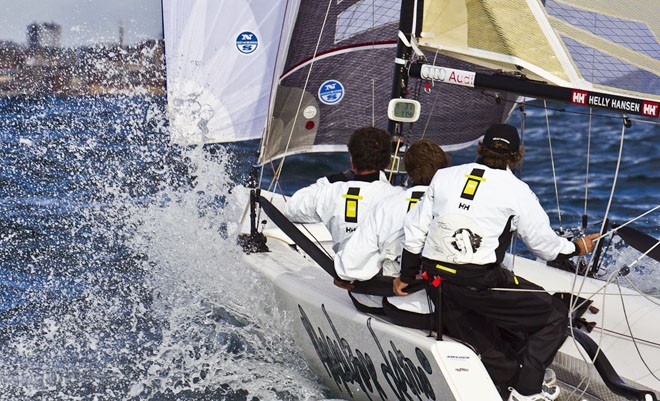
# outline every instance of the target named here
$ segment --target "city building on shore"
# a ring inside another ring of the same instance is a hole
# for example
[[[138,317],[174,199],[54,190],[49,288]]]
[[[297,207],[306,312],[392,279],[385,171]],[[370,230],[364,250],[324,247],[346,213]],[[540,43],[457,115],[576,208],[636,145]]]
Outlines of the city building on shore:
[[[27,45],[6,41],[0,41],[0,97],[57,95],[66,96],[80,96],[106,94],[145,95],[164,95],[165,76],[164,67],[164,40],[149,39],[137,44],[125,45],[123,37],[123,25],[118,26],[119,38],[117,43],[101,43],[91,46],[68,48],[61,46],[61,25],[51,22],[39,23],[35,22],[27,26]]]

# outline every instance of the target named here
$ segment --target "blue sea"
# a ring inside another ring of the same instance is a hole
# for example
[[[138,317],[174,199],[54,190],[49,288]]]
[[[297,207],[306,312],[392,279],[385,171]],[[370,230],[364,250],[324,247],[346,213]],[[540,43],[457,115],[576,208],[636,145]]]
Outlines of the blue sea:
[[[312,400],[338,397],[323,387],[310,371],[287,330],[287,315],[276,306],[266,280],[240,263],[241,250],[236,243],[237,226],[245,209],[234,188],[246,181],[258,145],[255,141],[239,144],[186,148],[169,144],[165,98],[106,96],[79,98],[48,97],[0,99],[0,396],[0,400]],[[521,173],[547,210],[554,226],[568,230],[579,225],[585,209],[585,180],[589,118],[586,110],[551,104],[548,115],[559,203],[556,199],[545,112],[534,101],[526,107],[525,133],[526,156]],[[634,122],[626,131],[621,166],[607,218],[616,223],[625,223],[660,204],[660,126]],[[623,119],[600,113],[592,118],[587,211],[590,232],[599,231],[612,191]],[[660,297],[660,263],[648,259],[615,237],[605,250],[602,275],[631,264],[630,280],[646,293]],[[346,169],[346,155],[320,155],[311,161],[301,157],[288,158],[281,185],[287,194],[323,175]],[[660,213],[656,211],[632,223],[633,227],[656,238],[660,235]],[[473,160],[474,147],[451,154],[454,164]],[[520,125],[521,114],[515,113],[510,122]]]

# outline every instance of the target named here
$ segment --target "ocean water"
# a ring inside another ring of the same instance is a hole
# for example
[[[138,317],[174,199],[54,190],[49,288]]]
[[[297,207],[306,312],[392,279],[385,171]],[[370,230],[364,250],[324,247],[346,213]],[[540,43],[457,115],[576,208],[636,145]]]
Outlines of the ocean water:
[[[317,400],[337,396],[323,387],[308,369],[287,329],[291,317],[276,306],[268,281],[241,265],[235,238],[245,204],[233,188],[246,181],[257,143],[184,148],[169,144],[164,98],[107,96],[83,98],[0,99],[0,356],[0,400]],[[619,224],[634,218],[660,204],[660,126],[634,122],[626,134],[622,164],[608,217]],[[583,110],[560,111],[556,105],[549,113],[562,227],[579,226],[583,212],[588,119]],[[597,231],[608,203],[617,158],[622,121],[610,115],[592,119],[588,215],[590,231]],[[560,224],[548,148],[545,112],[531,104],[527,109],[525,140],[527,155],[521,174],[537,194],[557,228]],[[615,238],[604,255],[604,273],[635,262],[629,278],[645,292],[660,297],[660,263],[644,258],[635,263],[640,253]],[[320,176],[347,168],[344,155],[320,155],[312,162],[292,156],[285,166],[282,190],[289,194]],[[632,226],[657,238],[660,234],[658,211],[634,222]],[[454,164],[473,160],[474,148],[451,154]],[[516,113],[511,122],[518,125],[521,117]]]

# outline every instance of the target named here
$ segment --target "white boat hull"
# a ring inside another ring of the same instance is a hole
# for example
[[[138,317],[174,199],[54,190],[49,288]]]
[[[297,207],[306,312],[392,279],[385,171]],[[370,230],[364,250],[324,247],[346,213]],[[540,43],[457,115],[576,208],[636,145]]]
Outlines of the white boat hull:
[[[478,356],[468,347],[445,336],[443,341],[438,341],[427,332],[396,326],[380,317],[358,312],[345,291],[333,285],[331,277],[312,260],[300,251],[286,235],[276,227],[269,224],[263,232],[268,239],[269,252],[244,255],[246,262],[269,278],[274,284],[281,307],[294,317],[292,331],[310,366],[328,386],[341,397],[359,400],[398,399],[443,400],[497,400],[501,399]],[[595,341],[621,377],[633,387],[647,389],[660,394],[660,382],[651,374],[660,375],[660,325],[660,307],[657,300],[648,299],[631,290],[594,279],[576,278],[574,274],[549,267],[542,263],[519,257],[514,259],[508,256],[504,264],[513,268],[516,274],[543,286],[547,291],[578,293],[584,298],[592,299],[598,313],[585,312],[584,318],[596,325],[589,335]],[[555,358],[553,366],[565,390],[561,400],[623,400],[608,389],[584,350],[573,338],[569,337]],[[316,239],[329,245],[329,234],[322,225],[312,224],[304,227]]]

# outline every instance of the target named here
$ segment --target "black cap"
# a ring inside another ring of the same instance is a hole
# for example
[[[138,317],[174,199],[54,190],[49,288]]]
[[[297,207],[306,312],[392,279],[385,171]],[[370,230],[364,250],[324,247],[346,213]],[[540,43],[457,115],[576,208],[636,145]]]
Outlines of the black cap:
[[[516,127],[508,124],[494,124],[486,132],[483,139],[483,145],[489,149],[495,152],[504,154],[517,152],[520,146],[520,141]]]

